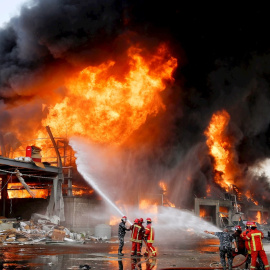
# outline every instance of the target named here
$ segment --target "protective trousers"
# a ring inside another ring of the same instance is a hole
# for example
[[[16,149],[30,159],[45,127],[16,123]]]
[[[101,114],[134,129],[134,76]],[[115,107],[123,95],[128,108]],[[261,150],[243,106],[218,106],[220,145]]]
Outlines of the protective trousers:
[[[233,269],[232,268],[232,264],[233,260],[232,249],[230,248],[222,248],[224,249],[220,249],[220,259],[222,266],[222,267],[226,269],[226,262],[225,257],[227,253],[227,255],[228,264],[229,270]]]
[[[153,243],[147,243],[147,247],[151,252],[153,257],[156,257],[156,251],[152,244]],[[148,255],[148,250],[146,249],[145,255]]]
[[[141,243],[136,242],[132,242],[132,246],[131,255],[135,255],[137,251],[137,255],[141,255],[140,244]]]
[[[259,255],[264,265],[265,269],[265,270],[269,270],[269,265],[267,257],[264,250],[259,250],[261,251],[252,251],[251,254],[251,267],[249,268],[254,269],[256,268],[256,262],[258,255]]]

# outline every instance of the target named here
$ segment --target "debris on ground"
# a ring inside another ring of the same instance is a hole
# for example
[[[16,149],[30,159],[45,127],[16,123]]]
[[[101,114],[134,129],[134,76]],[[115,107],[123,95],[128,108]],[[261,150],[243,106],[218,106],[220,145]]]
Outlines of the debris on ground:
[[[44,242],[45,244],[54,243],[84,243],[85,240],[80,233],[73,233],[67,228],[58,224],[59,222],[58,218],[54,217],[50,218],[43,215],[34,214],[29,221],[25,221],[14,219],[9,219],[2,217],[0,220],[0,244],[7,244],[11,243],[15,244],[31,244]]]

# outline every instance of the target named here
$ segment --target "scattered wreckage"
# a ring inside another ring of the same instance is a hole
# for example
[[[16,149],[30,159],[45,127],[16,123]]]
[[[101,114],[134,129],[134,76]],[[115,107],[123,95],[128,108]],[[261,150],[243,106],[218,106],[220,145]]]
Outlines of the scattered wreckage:
[[[23,221],[16,219],[6,219],[4,218],[0,219],[0,244],[28,244],[43,243],[47,244],[54,243],[76,243],[83,244],[85,241],[85,237],[82,233],[78,233],[72,232],[68,229],[63,226],[59,226],[59,218],[55,216],[49,218],[46,216],[38,214],[32,214],[30,221]]]

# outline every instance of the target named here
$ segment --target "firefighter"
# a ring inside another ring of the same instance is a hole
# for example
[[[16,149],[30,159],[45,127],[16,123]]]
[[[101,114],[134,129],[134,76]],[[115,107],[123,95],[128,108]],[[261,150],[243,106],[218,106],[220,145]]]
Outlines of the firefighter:
[[[127,228],[125,224],[126,224],[127,218],[128,217],[124,216],[121,218],[121,222],[119,224],[118,233],[119,243],[118,254],[119,256],[123,256],[122,250],[124,245],[124,236],[125,238],[126,231],[130,231],[131,230]]]
[[[256,262],[258,255],[259,255],[264,265],[265,269],[266,270],[270,270],[269,265],[267,257],[263,248],[262,240],[264,237],[263,233],[259,230],[257,228],[256,222],[252,222],[250,232],[246,235],[246,239],[249,240],[250,240],[251,252],[251,265],[250,269],[255,269],[256,267]]]
[[[151,256],[154,257],[156,257],[156,251],[153,245],[154,241],[154,237],[155,233],[154,232],[154,228],[152,226],[152,222],[151,218],[147,218],[146,221],[147,221],[147,225],[145,229],[144,238],[146,240],[147,244],[147,248],[145,253],[143,254],[146,256],[148,256],[148,250],[150,250],[152,254]]]
[[[248,269],[248,267],[251,262],[251,251],[250,240],[248,240],[246,239],[246,235],[250,232],[251,222],[247,221],[246,224],[246,229],[243,233],[242,231],[241,237],[245,240],[245,247],[247,251],[247,257],[248,255],[247,259],[245,263],[245,269]]]
[[[233,252],[233,258],[238,255],[241,254],[245,256],[246,256],[247,252],[245,245],[245,240],[243,236],[241,236],[242,234],[242,230],[241,226],[237,225],[239,226],[235,226],[234,230],[236,231],[233,234],[233,236],[236,242],[237,246],[238,252]]]
[[[140,257],[141,257],[140,244],[142,240],[139,239],[139,238],[141,227],[139,224],[139,219],[135,219],[134,222],[134,224],[130,226],[131,234],[131,239],[132,245],[131,256],[135,256],[136,255]]]
[[[247,270],[251,261],[251,247],[250,240],[248,240],[246,239],[246,235],[250,232],[251,228],[251,225],[254,223],[252,222],[247,221],[246,224],[246,229],[241,235],[245,241],[245,247],[247,251],[247,259],[245,263],[245,269]],[[264,270],[264,266],[262,261],[259,255],[256,264],[256,266],[258,270]]]
[[[226,270],[226,262],[225,257],[227,253],[228,267],[229,265],[228,269],[231,270],[232,270],[232,263],[233,259],[232,250],[232,243],[233,243],[235,248],[235,252],[239,252],[238,251],[234,237],[230,234],[229,233],[227,228],[224,228],[223,232],[214,232],[204,231],[205,233],[214,235],[218,237],[220,241],[220,259],[223,269],[224,270]]]
[[[140,254],[142,254],[142,244],[145,231],[145,229],[143,225],[144,221],[143,222],[143,218],[140,218],[139,220],[139,224],[141,227],[141,229],[139,235],[139,240],[141,241],[140,244]]]

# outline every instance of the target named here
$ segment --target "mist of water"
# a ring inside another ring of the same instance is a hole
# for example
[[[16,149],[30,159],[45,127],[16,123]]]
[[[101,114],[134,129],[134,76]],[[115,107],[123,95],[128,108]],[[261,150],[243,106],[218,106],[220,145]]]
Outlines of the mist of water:
[[[156,233],[160,235],[160,240],[164,236],[164,232],[170,232],[170,236],[174,238],[184,232],[189,232],[198,235],[203,235],[204,230],[213,231],[220,231],[220,229],[196,216],[190,211],[174,208],[161,206],[156,208],[154,212],[150,211],[149,209],[143,210],[133,206],[124,206],[126,214],[125,215],[116,204],[110,199],[108,194],[113,190],[118,189],[114,185],[114,189],[110,186],[110,182],[103,178],[97,178],[96,176],[95,168],[102,169],[102,162],[106,163],[106,161],[99,160],[99,153],[93,153],[93,147],[88,147],[88,143],[78,138],[71,138],[70,144],[76,153],[76,162],[78,171],[89,184],[107,203],[110,207],[102,214],[106,216],[120,214],[122,216],[126,215],[131,219],[152,217],[153,225],[156,229]],[[118,193],[119,195],[123,192],[119,189]],[[166,239],[168,239],[169,235],[166,235]],[[104,165],[104,170],[107,168]],[[128,220],[130,224],[132,223]]]

